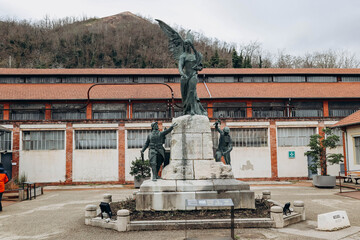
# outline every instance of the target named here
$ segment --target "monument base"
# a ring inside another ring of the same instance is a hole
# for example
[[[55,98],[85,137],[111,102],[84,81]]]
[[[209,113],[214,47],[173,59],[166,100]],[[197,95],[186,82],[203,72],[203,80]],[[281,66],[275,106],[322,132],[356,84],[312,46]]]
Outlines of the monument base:
[[[164,180],[160,179],[156,181],[148,180],[141,185],[140,190],[136,195],[136,209],[145,211],[148,210],[164,211],[179,210],[194,210],[194,208],[185,208],[185,199],[209,199],[232,198],[235,209],[254,209],[255,205],[254,192],[250,190],[249,184],[243,182],[235,179],[219,179],[197,180]]]
[[[216,162],[213,155],[213,149],[211,129],[208,117],[200,115],[187,115],[172,119],[176,126],[171,133],[171,151],[170,164],[165,167],[162,172],[162,179],[157,181],[146,180],[140,187],[140,191],[136,195],[136,210],[143,210],[169,211],[174,210],[194,210],[194,208],[189,208],[185,209],[185,199],[211,199],[232,198],[235,208],[254,209],[255,205],[254,192],[250,190],[249,184],[243,182],[235,179],[230,165],[226,165],[221,162]]]

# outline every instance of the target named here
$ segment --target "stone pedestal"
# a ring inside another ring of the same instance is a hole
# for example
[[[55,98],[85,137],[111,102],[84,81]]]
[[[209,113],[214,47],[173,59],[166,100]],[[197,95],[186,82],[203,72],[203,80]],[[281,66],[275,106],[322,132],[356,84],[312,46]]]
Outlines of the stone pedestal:
[[[173,123],[178,123],[172,132],[170,164],[165,167],[162,172],[162,179],[156,181],[148,180],[141,185],[140,190],[136,195],[136,206],[137,210],[155,210],[159,211],[178,210],[185,210],[185,199],[208,199],[231,198],[235,204],[235,208],[242,208],[251,209],[255,208],[254,192],[250,191],[249,185],[241,181],[234,179],[231,166],[215,161],[213,155],[213,148],[210,124],[209,120],[206,116],[196,115],[193,116],[187,115],[173,119]],[[187,210],[193,210],[188,207]]]
[[[224,163],[214,161],[212,138],[210,124],[208,117],[199,115],[189,116],[191,115],[187,115],[172,119],[173,123],[177,123],[178,125],[172,132],[170,164],[163,169],[162,178],[172,180],[176,179],[181,180],[206,179],[229,178],[233,178],[231,166],[222,164]]]

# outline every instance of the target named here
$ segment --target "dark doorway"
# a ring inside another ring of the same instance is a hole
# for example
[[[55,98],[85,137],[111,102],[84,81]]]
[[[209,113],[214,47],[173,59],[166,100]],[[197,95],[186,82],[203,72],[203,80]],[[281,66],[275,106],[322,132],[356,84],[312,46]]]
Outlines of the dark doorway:
[[[5,170],[7,173],[9,180],[12,178],[12,153],[0,153],[1,155],[1,161],[3,165]]]
[[[309,156],[307,156],[308,166],[308,176],[311,180],[315,174],[316,176],[317,174],[317,172],[313,172],[313,171],[309,166],[313,165],[314,163],[313,157]]]

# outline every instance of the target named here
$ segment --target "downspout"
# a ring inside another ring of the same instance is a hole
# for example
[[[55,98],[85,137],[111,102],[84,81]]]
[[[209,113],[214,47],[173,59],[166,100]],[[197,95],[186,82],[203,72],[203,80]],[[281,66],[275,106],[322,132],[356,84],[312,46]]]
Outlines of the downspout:
[[[128,115],[128,119],[131,119],[131,99],[129,99],[129,104]]]
[[[204,73],[203,77],[202,81],[203,79],[203,83],[208,93],[210,98],[212,98],[212,96],[208,87],[204,79],[205,79],[205,75]]]
[[[351,170],[349,170],[348,161],[349,157],[348,150],[348,137],[347,130],[345,127],[345,151],[346,151],[345,153],[346,155],[344,160],[345,176],[347,176],[347,172]]]

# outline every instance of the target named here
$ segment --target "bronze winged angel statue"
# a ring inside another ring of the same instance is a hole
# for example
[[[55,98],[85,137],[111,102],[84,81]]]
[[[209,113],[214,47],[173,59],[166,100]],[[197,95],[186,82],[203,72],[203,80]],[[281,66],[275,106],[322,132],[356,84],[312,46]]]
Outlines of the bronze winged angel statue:
[[[196,86],[198,81],[197,72],[202,70],[202,57],[201,53],[197,52],[193,44],[194,38],[192,34],[188,30],[185,41],[177,32],[161,20],[156,19],[158,22],[161,29],[165,33],[169,40],[169,48],[175,60],[178,61],[178,66],[181,77],[181,90],[183,110],[184,115],[207,115],[207,113],[201,104],[199,99],[197,95]]]

